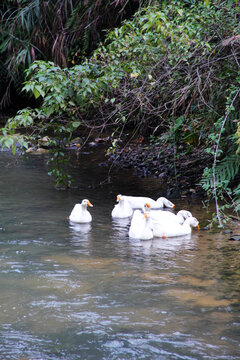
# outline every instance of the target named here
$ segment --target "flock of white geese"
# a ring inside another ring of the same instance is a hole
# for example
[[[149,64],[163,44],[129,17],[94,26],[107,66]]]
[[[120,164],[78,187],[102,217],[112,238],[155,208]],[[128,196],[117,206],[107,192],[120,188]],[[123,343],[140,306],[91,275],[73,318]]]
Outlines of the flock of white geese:
[[[190,211],[185,210],[181,210],[176,214],[168,211],[158,210],[164,207],[175,208],[175,205],[167,199],[163,197],[158,198],[156,201],[148,197],[129,196],[119,195],[117,197],[117,203],[114,207],[111,213],[113,218],[129,218],[131,222],[129,229],[129,237],[132,238],[144,240],[149,240],[155,237],[161,238],[181,236],[186,235],[191,233],[193,227],[199,228],[199,223],[197,219],[193,217]],[[81,203],[75,205],[69,217],[69,221],[76,223],[90,223],[92,220],[92,216],[87,208],[93,206],[88,199],[84,199]]]

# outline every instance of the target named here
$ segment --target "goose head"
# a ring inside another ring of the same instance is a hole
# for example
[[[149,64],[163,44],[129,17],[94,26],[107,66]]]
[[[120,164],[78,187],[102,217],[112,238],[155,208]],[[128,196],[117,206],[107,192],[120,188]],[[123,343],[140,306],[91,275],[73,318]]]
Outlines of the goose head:
[[[156,202],[159,207],[165,207],[163,206],[170,208],[175,208],[175,204],[174,204],[170,201],[164,197],[161,197],[157,199]]]
[[[147,215],[150,211],[151,207],[149,203],[145,203],[143,209],[144,213],[147,213]]]
[[[151,222],[151,219],[148,211],[145,211],[144,214],[144,218],[145,218],[147,222]]]
[[[195,228],[200,229],[199,225],[199,221],[194,217],[188,217],[185,221],[184,223],[189,225],[193,227],[197,227]]]
[[[128,201],[126,196],[120,194],[118,195],[117,196],[117,200],[115,200],[119,203],[123,203],[121,204],[126,203],[128,204]]]
[[[120,195],[117,195],[117,197],[116,201],[119,202],[122,200],[122,195],[118,194]]]
[[[93,206],[89,200],[87,199],[82,200],[82,203],[81,203],[83,207],[86,207],[87,209],[87,206],[92,207],[93,207]]]
[[[181,223],[183,223],[188,217],[192,217],[192,215],[190,211],[185,210],[181,210],[177,212],[177,216],[181,219]]]

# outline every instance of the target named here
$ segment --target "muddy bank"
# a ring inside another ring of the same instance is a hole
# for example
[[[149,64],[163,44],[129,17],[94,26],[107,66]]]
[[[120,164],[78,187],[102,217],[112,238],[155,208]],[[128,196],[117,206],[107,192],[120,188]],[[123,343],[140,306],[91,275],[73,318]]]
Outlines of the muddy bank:
[[[152,176],[160,180],[167,190],[167,195],[172,196],[187,195],[203,197],[205,194],[200,184],[203,171],[206,166],[211,166],[212,157],[205,153],[203,149],[192,148],[188,153],[186,148],[179,148],[177,155],[174,149],[169,147],[153,146],[152,145],[139,143],[130,145],[131,146],[116,149],[114,153],[108,155],[108,163],[111,163],[114,167],[129,168],[133,168],[134,174],[140,177],[145,177]]]

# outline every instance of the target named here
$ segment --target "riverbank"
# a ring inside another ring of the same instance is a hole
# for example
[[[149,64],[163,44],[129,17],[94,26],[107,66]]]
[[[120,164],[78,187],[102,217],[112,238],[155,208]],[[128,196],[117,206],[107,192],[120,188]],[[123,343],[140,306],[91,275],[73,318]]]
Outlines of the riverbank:
[[[190,149],[182,147],[176,152],[174,148],[168,146],[145,144],[147,143],[133,143],[127,146],[116,148],[114,152],[109,154],[107,162],[112,164],[112,166],[123,168],[133,168],[134,174],[140,177],[145,177],[152,176],[159,179],[166,189],[168,196],[177,197],[175,196],[183,195],[203,197],[205,193],[200,183],[205,166],[211,166],[212,157],[203,150],[204,149],[194,148]]]
[[[189,196],[202,198],[206,195],[200,183],[205,166],[212,167],[212,156],[206,153],[203,147],[198,146],[192,147],[188,145],[181,145],[177,148],[165,143],[152,143],[146,140],[142,137],[130,141],[124,140],[118,140],[114,148],[110,134],[105,134],[99,138],[97,134],[89,136],[85,128],[82,131],[76,134],[78,136],[69,143],[65,145],[65,149],[73,150],[80,154],[87,147],[91,147],[93,152],[99,152],[100,148],[102,155],[98,161],[112,169],[129,168],[133,169],[133,174],[138,177],[153,177],[159,179],[159,183],[165,190],[166,196],[171,197]],[[47,136],[38,140],[38,145],[28,148],[27,153],[44,154],[48,152],[49,148],[48,143],[50,138]]]

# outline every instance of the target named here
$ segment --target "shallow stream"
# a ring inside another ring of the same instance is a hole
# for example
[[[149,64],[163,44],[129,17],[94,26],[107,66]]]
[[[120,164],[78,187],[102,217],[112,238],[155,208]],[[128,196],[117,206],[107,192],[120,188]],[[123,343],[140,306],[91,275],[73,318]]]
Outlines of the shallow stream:
[[[240,280],[240,242],[229,241],[229,234],[194,229],[191,236],[169,239],[156,239],[149,241],[129,240],[128,235],[129,220],[112,221],[111,211],[115,203],[117,194],[143,194],[156,198],[159,191],[158,179],[138,179],[127,170],[117,172],[110,184],[105,183],[107,169],[98,165],[98,158],[91,153],[83,155],[72,171],[76,181],[73,188],[67,191],[56,191],[47,173],[45,156],[29,156],[24,162],[6,152],[0,154],[0,359],[9,360],[100,360],[139,359],[150,360],[240,360],[240,309],[239,302]],[[79,202],[86,197],[95,206],[90,210],[94,219],[90,225],[70,225],[67,218],[75,203]],[[174,199],[176,210],[189,209],[204,225],[209,217],[200,200],[184,199]],[[234,231],[239,231],[237,222]]]

